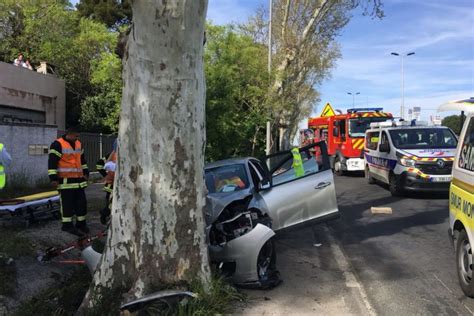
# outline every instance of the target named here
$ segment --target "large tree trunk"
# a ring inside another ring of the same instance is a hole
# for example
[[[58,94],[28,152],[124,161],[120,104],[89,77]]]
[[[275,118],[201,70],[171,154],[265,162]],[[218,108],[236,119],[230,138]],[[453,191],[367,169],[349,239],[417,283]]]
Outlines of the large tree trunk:
[[[94,277],[92,286],[81,308],[93,307],[96,302],[95,297],[104,295],[105,291],[120,292],[122,300],[140,297],[154,290],[189,284],[192,280],[200,279],[205,283],[210,275],[207,248],[205,241],[203,211],[205,203],[205,191],[203,177],[205,138],[205,85],[203,71],[203,41],[207,0],[136,0],[132,2],[133,16],[133,26],[129,35],[124,60],[124,86],[119,134],[118,169],[115,185],[112,219],[105,251]]]

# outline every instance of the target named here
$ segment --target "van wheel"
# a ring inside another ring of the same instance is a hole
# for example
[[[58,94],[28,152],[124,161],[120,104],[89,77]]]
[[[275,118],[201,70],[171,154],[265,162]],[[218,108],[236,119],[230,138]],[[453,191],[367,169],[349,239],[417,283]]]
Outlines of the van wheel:
[[[456,264],[459,282],[462,289],[466,296],[470,297],[474,297],[473,264],[473,258],[472,249],[466,231],[462,230],[459,234],[456,244]]]
[[[365,172],[365,178],[366,178],[368,183],[371,184],[375,184],[376,182],[374,178],[370,175],[370,173],[368,165],[366,165]]]
[[[334,166],[334,173],[338,176],[342,176],[346,173],[345,172],[342,168],[342,163],[340,158],[338,157],[340,156],[336,156]]]
[[[389,189],[393,197],[394,196],[401,196],[403,192],[399,178],[394,174],[392,173],[389,178]]]

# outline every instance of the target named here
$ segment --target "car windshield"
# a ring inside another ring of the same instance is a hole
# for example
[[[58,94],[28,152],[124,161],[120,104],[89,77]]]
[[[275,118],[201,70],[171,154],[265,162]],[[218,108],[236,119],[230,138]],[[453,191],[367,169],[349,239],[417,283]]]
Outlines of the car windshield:
[[[451,148],[456,148],[457,144],[457,140],[454,134],[449,129],[445,128],[410,128],[408,129],[398,129],[389,131],[394,146],[401,149],[428,149]]]
[[[349,122],[349,135],[352,137],[364,137],[365,135],[365,131],[370,128],[370,123],[377,122],[383,122],[387,121],[387,117],[367,117],[369,118],[364,118],[350,119]]]
[[[205,171],[205,179],[207,188],[210,193],[223,193],[236,191],[248,188],[249,184],[244,164],[232,164],[219,167],[207,169]]]

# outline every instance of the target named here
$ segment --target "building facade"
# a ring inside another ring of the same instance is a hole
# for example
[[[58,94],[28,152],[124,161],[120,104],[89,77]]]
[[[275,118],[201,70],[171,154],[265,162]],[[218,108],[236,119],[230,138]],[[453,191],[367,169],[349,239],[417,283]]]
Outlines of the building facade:
[[[29,123],[38,124],[55,125],[61,130],[65,130],[65,115],[66,111],[65,100],[65,82],[53,75],[40,73],[6,63],[0,62],[0,122],[13,123]]]

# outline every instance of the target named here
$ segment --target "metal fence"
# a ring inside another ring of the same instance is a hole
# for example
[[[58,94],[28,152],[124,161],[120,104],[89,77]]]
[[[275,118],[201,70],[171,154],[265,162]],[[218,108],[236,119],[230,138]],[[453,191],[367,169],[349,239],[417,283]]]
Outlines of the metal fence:
[[[84,154],[90,171],[96,171],[96,162],[102,157],[107,156],[112,152],[114,142],[117,137],[116,135],[112,135],[81,132],[80,136],[80,140],[84,149]],[[58,137],[64,135],[64,131],[58,131]]]

